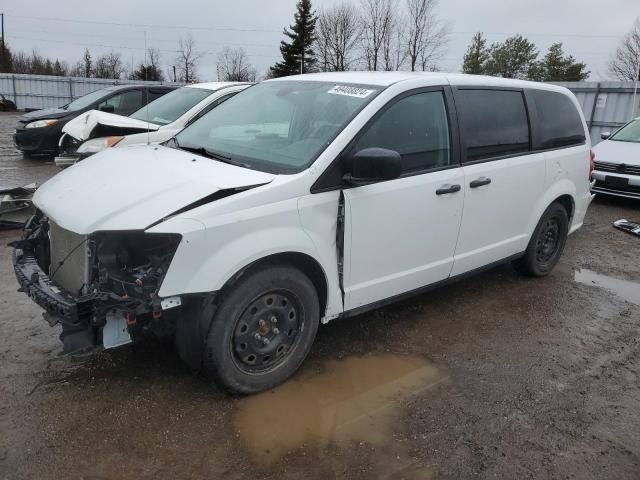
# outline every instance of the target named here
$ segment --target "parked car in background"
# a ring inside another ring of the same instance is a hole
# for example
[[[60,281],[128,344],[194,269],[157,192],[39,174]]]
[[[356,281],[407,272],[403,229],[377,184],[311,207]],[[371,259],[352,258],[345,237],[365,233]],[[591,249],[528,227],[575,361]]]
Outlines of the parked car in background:
[[[110,148],[60,173],[40,187],[33,198],[38,213],[28,222],[23,239],[15,243],[14,267],[21,289],[45,309],[50,324],[60,323],[65,352],[102,345],[108,348],[131,342],[143,332],[174,333],[178,352],[185,361],[233,392],[252,393],[272,388],[294,374],[310,351],[320,323],[350,317],[509,260],[519,272],[532,276],[549,275],[561,256],[568,235],[581,227],[590,201],[590,138],[580,107],[571,91],[554,85],[490,77],[402,72],[344,72],[302,75],[270,80],[248,88],[197,120],[163,145]]]
[[[59,143],[59,155],[54,159],[57,166],[64,168],[109,147],[119,147],[143,143],[160,143],[169,139],[192,122],[251,84],[234,82],[212,82],[189,85],[175,90],[141,108],[127,117],[96,110],[86,112],[67,123],[62,129],[63,133]]]
[[[79,98],[59,108],[39,110],[27,113],[19,117],[15,128],[14,139],[15,146],[26,155],[39,154],[54,155],[57,151],[58,142],[62,134],[62,127],[68,122],[79,115],[89,110],[95,109],[121,115],[129,115],[148,103],[177,88],[173,86],[149,85],[122,85],[109,87],[95,91]]]
[[[594,147],[595,159],[595,167],[594,174],[595,184],[592,190],[599,194],[640,199],[640,116],[626,124],[612,135],[608,131],[601,135],[603,141]]]

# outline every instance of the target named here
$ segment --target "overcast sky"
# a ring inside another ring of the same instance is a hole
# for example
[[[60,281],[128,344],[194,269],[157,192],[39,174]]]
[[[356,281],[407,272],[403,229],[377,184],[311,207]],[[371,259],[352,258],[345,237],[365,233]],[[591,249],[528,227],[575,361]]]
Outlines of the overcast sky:
[[[162,2],[147,0],[112,0],[105,2],[90,0],[14,0],[4,2],[0,7],[5,14],[5,37],[13,49],[29,51],[34,48],[41,54],[66,60],[71,64],[80,58],[86,46],[95,55],[113,50],[121,52],[126,63],[139,62],[143,54],[145,29],[149,47],[160,48],[162,64],[168,67],[173,64],[178,37],[192,32],[198,49],[204,53],[198,69],[200,80],[215,80],[216,55],[225,45],[243,47],[260,74],[278,59],[282,28],[292,22],[296,0],[197,0],[177,2]],[[530,38],[542,52],[553,42],[562,41],[566,51],[587,64],[593,80],[608,78],[606,63],[622,36],[632,25],[634,18],[640,15],[640,0],[441,0],[440,15],[451,27],[450,41],[438,66],[443,71],[460,71],[463,55],[473,33],[483,31],[489,42],[499,41],[513,34],[520,33]],[[315,10],[331,5],[341,0],[313,0]],[[357,5],[360,0],[343,0]]]

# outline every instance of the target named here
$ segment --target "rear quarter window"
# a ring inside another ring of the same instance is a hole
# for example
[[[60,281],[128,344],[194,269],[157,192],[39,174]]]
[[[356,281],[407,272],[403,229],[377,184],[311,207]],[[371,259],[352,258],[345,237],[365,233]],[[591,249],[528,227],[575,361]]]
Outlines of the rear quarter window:
[[[557,148],[584,144],[586,140],[585,133],[581,117],[575,105],[567,95],[557,92],[541,90],[531,90],[530,94],[535,106],[537,115],[537,134],[534,147],[540,149]]]

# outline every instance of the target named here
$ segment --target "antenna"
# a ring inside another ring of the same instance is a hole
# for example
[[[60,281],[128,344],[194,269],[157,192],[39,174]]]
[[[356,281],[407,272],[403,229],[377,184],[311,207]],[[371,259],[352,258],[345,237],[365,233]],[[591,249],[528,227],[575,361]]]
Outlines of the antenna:
[[[148,79],[147,51],[147,33],[145,29],[144,34],[144,70],[145,82],[146,86],[145,88],[146,102],[145,106],[147,122],[147,145],[150,145],[150,130],[149,109],[148,104],[149,106],[149,88],[147,83]]]

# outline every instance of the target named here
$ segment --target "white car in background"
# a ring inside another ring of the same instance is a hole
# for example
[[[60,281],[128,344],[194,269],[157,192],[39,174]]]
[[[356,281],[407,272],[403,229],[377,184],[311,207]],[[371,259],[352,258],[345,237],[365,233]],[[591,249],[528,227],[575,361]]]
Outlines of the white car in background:
[[[593,174],[595,184],[592,191],[596,193],[622,197],[640,199],[640,117],[636,117],[612,135],[608,131],[601,135],[603,141],[594,147],[595,159],[595,168]]]
[[[59,154],[54,161],[59,167],[64,168],[107,148],[149,143],[156,144],[168,140],[187,126],[235,94],[251,85],[250,83],[227,82],[211,82],[191,85],[180,88],[150,103],[127,117],[96,110],[92,110],[81,115],[68,123],[63,129],[63,135],[59,142]]]

